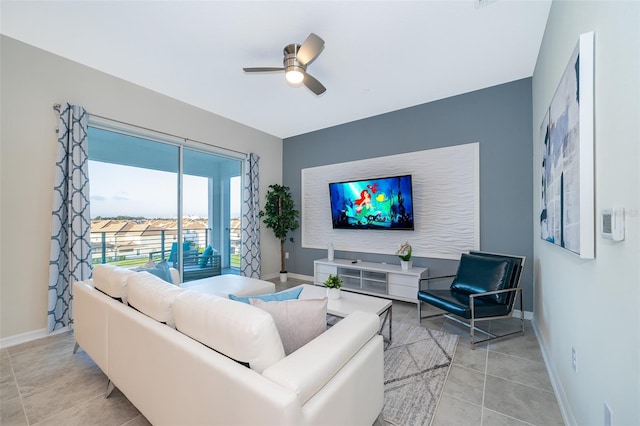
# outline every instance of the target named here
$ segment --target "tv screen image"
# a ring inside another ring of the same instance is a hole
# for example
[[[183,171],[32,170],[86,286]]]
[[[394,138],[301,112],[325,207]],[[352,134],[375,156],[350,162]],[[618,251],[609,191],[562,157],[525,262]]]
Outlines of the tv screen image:
[[[402,176],[388,177],[354,181],[329,183],[330,199],[333,229],[369,229],[392,230],[414,230],[411,174]]]

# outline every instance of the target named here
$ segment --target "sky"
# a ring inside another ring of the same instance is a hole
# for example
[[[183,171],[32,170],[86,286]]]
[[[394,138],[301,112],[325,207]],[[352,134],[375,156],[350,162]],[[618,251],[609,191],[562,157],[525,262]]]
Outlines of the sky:
[[[176,175],[173,173],[94,161],[89,161],[91,217],[106,217],[125,216],[155,218],[177,218],[177,194]],[[185,175],[183,179],[183,217],[192,216],[207,217],[208,213],[207,204],[208,183],[206,178],[195,176]],[[240,217],[240,178],[232,179],[231,204],[231,218]]]

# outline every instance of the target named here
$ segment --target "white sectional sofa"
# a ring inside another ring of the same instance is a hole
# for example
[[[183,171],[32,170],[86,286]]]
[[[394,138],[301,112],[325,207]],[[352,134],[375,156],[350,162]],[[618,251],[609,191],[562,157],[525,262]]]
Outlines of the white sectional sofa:
[[[383,408],[383,341],[378,333],[380,319],[374,314],[355,312],[286,357],[277,328],[270,314],[251,305],[227,299],[225,291],[244,296],[273,290],[273,283],[239,277],[218,277],[207,285],[206,279],[183,288],[165,282],[146,272],[135,272],[110,266],[97,266],[92,280],[74,283],[74,332],[77,344],[91,357],[118,389],[155,425],[372,425]]]

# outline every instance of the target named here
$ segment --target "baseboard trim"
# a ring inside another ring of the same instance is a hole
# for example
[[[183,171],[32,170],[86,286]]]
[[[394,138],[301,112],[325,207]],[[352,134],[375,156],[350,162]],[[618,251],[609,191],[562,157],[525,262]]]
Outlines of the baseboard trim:
[[[529,311],[524,311],[524,319],[527,320],[533,320],[533,312]],[[512,316],[518,318],[520,318],[520,315],[521,311],[519,310],[514,310]]]
[[[311,276],[293,273],[288,273],[288,277],[301,280],[307,280],[311,283],[313,283],[314,278]],[[260,279],[265,280],[269,280],[277,278],[279,278],[279,273],[275,274],[262,275]]]
[[[36,330],[0,339],[0,348],[5,348],[28,342],[39,339],[49,336],[58,334],[70,331],[70,327],[66,326],[49,333],[46,328]]]
[[[314,281],[314,277],[312,276],[302,275],[304,274],[289,273],[288,275],[292,278],[301,280],[305,280],[312,284]]]
[[[557,397],[559,407],[565,424],[568,425],[577,425],[575,418],[570,408],[570,405],[565,391],[561,383],[558,378],[559,377],[555,369],[543,340],[542,340],[537,321],[533,318],[532,322],[532,326],[538,342],[541,352],[552,386]]]

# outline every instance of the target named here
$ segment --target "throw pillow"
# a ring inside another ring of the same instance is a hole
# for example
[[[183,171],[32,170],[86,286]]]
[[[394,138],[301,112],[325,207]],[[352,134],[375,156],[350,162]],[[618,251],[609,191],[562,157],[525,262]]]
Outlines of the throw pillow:
[[[171,284],[174,284],[173,281],[169,265],[167,261],[163,260],[154,266],[156,267],[140,269],[141,271],[145,271],[150,273],[158,277]]]
[[[274,320],[284,347],[285,355],[288,355],[305,345],[319,335],[326,331],[327,309],[327,298],[319,299],[290,300],[277,302],[268,302],[258,299],[251,299],[250,304],[263,310],[271,314]]]
[[[229,299],[249,304],[251,299],[259,299],[263,301],[282,301],[286,300],[297,299],[302,291],[302,287],[274,293],[260,295],[246,296],[236,296],[232,294],[229,294]]]
[[[169,253],[168,261],[173,263],[177,263],[177,242],[173,242],[171,248],[170,255]],[[183,244],[183,254],[191,250],[191,242],[189,241],[184,241]]]
[[[175,242],[173,242],[171,248],[169,256],[167,260],[170,262],[176,262],[177,250],[177,243]]]
[[[200,258],[199,263],[200,268],[204,268],[206,266],[214,252],[213,248],[210,245],[205,248]]]

